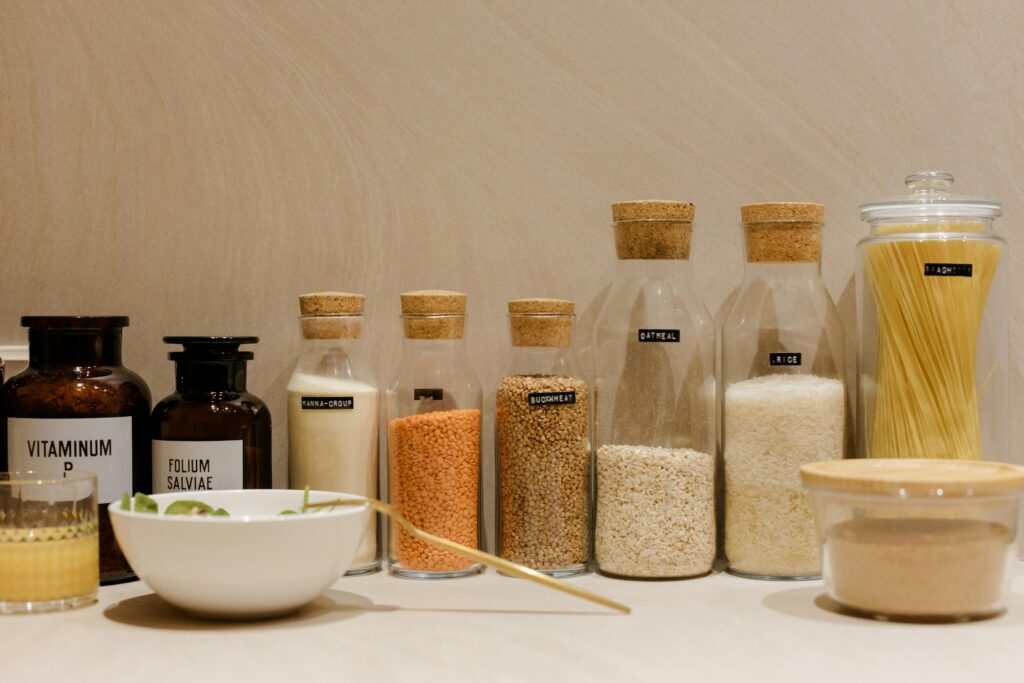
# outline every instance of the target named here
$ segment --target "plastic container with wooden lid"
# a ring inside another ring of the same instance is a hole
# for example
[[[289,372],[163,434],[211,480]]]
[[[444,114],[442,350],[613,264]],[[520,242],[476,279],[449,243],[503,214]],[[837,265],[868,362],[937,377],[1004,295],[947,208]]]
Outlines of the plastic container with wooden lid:
[[[819,538],[822,544],[823,571],[828,597],[846,609],[879,619],[910,621],[965,621],[998,615],[1006,610],[1018,531],[1021,495],[1024,490],[1024,467],[995,462],[918,459],[868,459],[810,463],[801,467],[801,479],[813,496]]]

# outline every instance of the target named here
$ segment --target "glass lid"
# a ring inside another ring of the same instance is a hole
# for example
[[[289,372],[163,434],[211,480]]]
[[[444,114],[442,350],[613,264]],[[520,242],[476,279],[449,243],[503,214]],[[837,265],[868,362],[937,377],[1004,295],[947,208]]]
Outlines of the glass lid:
[[[909,191],[907,194],[874,202],[865,203],[860,206],[860,216],[862,220],[869,221],[906,218],[951,217],[994,218],[1002,215],[1001,205],[993,200],[955,195],[951,191],[954,180],[953,174],[937,171],[925,171],[909,175],[904,180]]]

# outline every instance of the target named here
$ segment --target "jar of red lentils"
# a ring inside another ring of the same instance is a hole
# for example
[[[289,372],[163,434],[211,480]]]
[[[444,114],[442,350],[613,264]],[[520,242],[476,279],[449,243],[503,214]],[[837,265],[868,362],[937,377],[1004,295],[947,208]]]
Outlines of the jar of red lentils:
[[[465,352],[464,336],[467,295],[459,292],[428,290],[401,294],[404,341],[399,367],[386,392],[386,415],[388,430],[387,490],[390,502],[417,528],[469,547],[478,548],[482,537],[479,493],[482,390]],[[483,566],[423,542],[393,523],[389,527],[388,560],[390,573],[409,578],[451,578],[479,573]]]

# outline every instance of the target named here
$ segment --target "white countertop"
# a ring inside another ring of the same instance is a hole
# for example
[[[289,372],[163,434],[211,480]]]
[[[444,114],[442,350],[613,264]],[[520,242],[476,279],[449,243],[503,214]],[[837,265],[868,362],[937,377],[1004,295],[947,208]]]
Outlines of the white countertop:
[[[0,617],[0,642],[4,651],[0,681],[123,681],[127,683],[173,680],[189,683],[197,681],[492,681],[605,680],[628,681],[803,681],[1018,681],[1024,678],[1024,565],[1019,563],[1009,613],[989,621],[941,626],[882,623],[836,614],[815,604],[823,591],[821,582],[761,582],[720,574],[687,581],[631,582],[590,575],[573,580],[632,606],[632,615],[621,615],[535,585],[493,574],[456,580],[428,582],[399,579],[382,574],[341,580],[314,604],[289,618],[251,623],[224,623],[196,620],[165,604],[139,582],[101,589],[98,604],[65,613]]]

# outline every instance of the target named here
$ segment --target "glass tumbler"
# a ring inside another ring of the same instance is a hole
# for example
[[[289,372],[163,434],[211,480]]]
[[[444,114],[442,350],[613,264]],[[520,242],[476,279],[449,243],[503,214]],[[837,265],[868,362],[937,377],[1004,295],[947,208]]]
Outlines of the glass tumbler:
[[[70,474],[64,478],[53,478],[51,473],[44,478],[36,471],[0,473],[0,614],[60,611],[94,602],[99,588],[99,535],[96,475],[90,473]]]

